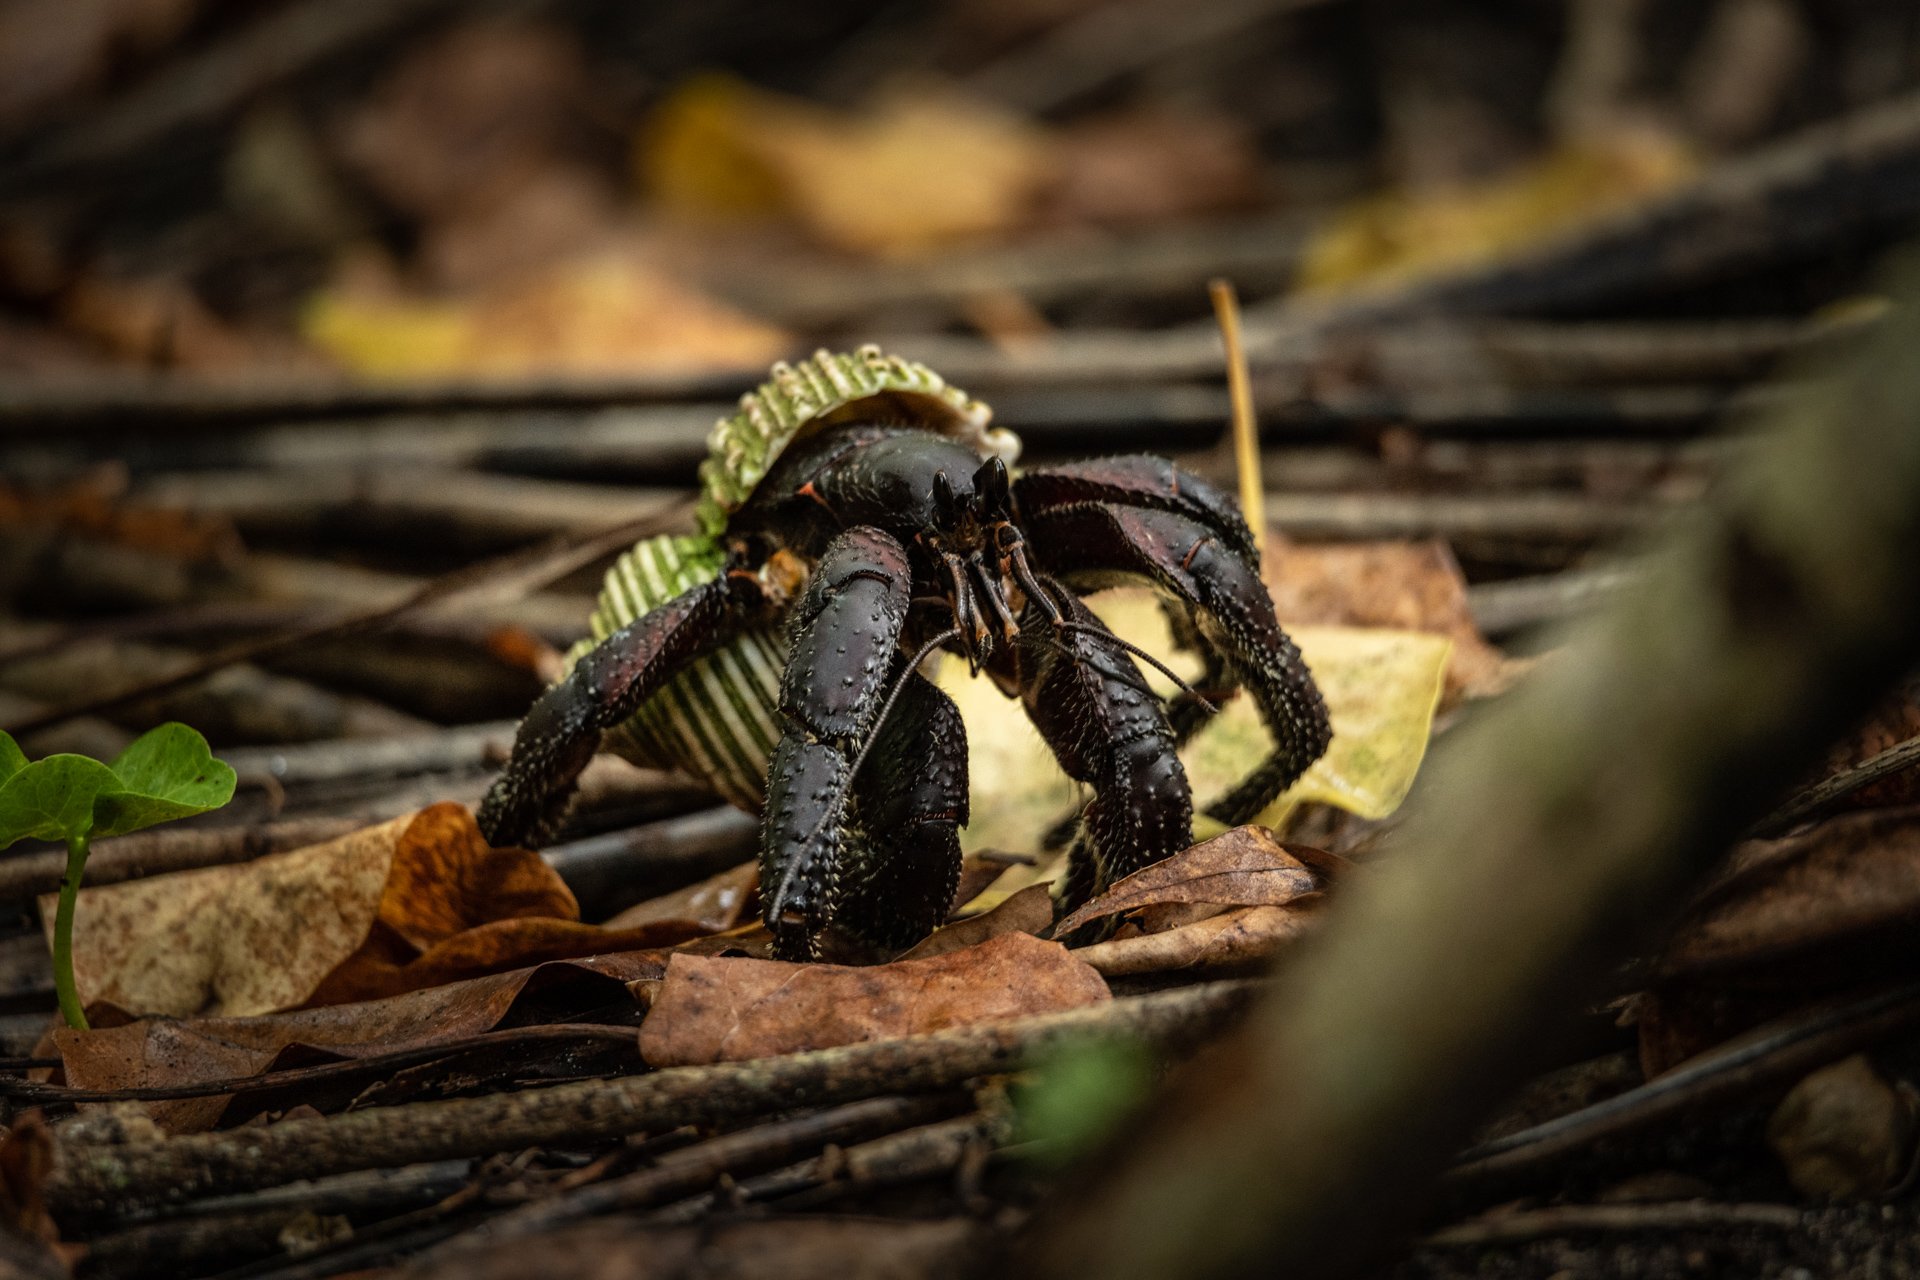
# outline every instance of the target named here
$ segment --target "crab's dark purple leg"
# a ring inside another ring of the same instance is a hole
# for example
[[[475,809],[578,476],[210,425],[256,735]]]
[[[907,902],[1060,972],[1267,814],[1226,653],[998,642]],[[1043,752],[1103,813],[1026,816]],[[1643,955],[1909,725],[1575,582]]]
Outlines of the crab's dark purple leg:
[[[1203,657],[1224,659],[1224,669],[1250,691],[1274,740],[1273,752],[1208,812],[1228,825],[1250,821],[1325,751],[1331,735],[1325,704],[1297,649],[1279,625],[1263,583],[1248,527],[1219,491],[1161,459],[1130,456],[1029,473],[1016,482],[1014,492],[1029,545],[1043,568],[1067,581],[1107,582],[1117,576],[1141,578],[1173,594],[1189,609],[1195,633],[1204,640]]]
[[[857,959],[886,959],[919,941],[943,922],[952,907],[962,862],[959,832],[969,818],[967,736],[957,707],[941,690],[918,674],[911,674],[853,784],[854,822],[866,856],[848,862],[859,871],[841,875],[829,912],[835,931],[864,946]]]
[[[892,536],[871,527],[855,527],[835,537],[817,563],[790,621],[790,647],[779,698],[784,731],[770,762],[761,851],[761,892],[766,922],[776,939],[776,953],[787,959],[816,958],[833,903],[843,891],[837,879],[848,861],[841,853],[853,763],[880,710],[880,702],[897,661],[897,642],[908,608],[911,580],[906,552]]]
[[[1192,798],[1164,710],[1126,652],[1102,638],[1106,628],[1074,597],[1059,602],[1078,627],[1055,634],[1031,608],[1019,639],[1022,700],[1029,716],[1068,775],[1094,789],[1070,854],[1066,873],[1055,885],[1058,909],[1069,912],[1119,878],[1185,848],[1190,838]]]
[[[488,791],[477,816],[481,831],[493,845],[539,845],[558,825],[576,788],[578,776],[598,749],[603,731],[623,722],[687,664],[726,643],[761,603],[757,588],[747,575],[723,574],[653,610],[611,636],[580,659],[568,676],[539,697],[518,728],[507,767]]]

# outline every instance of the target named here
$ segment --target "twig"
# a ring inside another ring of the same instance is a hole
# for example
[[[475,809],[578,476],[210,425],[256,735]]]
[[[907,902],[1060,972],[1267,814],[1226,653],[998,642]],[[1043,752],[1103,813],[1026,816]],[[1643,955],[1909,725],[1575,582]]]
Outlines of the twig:
[[[36,699],[65,700],[61,706],[41,706],[17,718],[9,730],[17,736],[37,732],[78,717],[123,712],[135,720],[183,719],[216,739],[262,742],[304,741],[319,738],[361,738],[420,732],[430,723],[364,696],[335,692],[302,679],[263,670],[235,648],[232,661],[211,666],[195,652],[132,642],[113,642],[25,660],[0,669],[0,686]],[[102,689],[125,689],[122,695],[102,698],[95,695]],[[216,682],[199,683],[216,674]]]
[[[678,491],[578,483],[441,468],[379,466],[335,469],[287,468],[172,473],[143,479],[133,493],[143,502],[227,518],[249,534],[325,531],[338,535],[343,519],[381,531],[398,525],[440,543],[501,545],[596,531],[617,523],[669,513],[684,499]]]
[[[499,768],[509,754],[516,722],[501,721],[361,742],[324,741],[271,748],[237,748],[218,753],[241,777],[268,776],[287,789],[373,777],[389,780],[421,774]]]
[[[1562,573],[1472,585],[1468,590],[1468,601],[1475,623],[1489,637],[1504,635],[1547,622],[1560,621],[1604,604],[1608,598],[1633,582],[1633,570],[1623,568],[1575,569]]]
[[[1920,736],[1900,743],[1801,791],[1755,825],[1751,834],[1760,837],[1778,836],[1825,812],[1847,796],[1892,775],[1920,764]]]
[[[1648,529],[1661,517],[1660,507],[1645,502],[1617,501],[1555,493],[1469,494],[1317,494],[1275,493],[1266,498],[1267,520],[1291,535],[1312,538],[1368,539],[1373,538],[1469,537],[1592,542]]]
[[[690,1223],[730,1206],[810,1193],[836,1194],[921,1180],[956,1170],[968,1153],[984,1143],[997,1145],[1008,1137],[1009,1119],[1000,1112],[982,1112],[897,1133],[804,1161],[791,1167],[740,1181],[725,1193],[706,1193],[644,1216],[647,1222],[662,1224]]]
[[[822,1106],[887,1093],[948,1089],[968,1079],[1015,1070],[1070,1042],[1096,1037],[1132,1037],[1166,1049],[1188,1045],[1224,1023],[1244,1003],[1256,984],[1225,981],[1115,1001],[1065,1013],[753,1061],[663,1070],[639,1077],[580,1082],[487,1097],[401,1105],[312,1119],[291,1119],[265,1129],[175,1137],[156,1142],[106,1144],[55,1140],[56,1167],[45,1189],[50,1206],[80,1209],[182,1199],[342,1172],[561,1143],[592,1143],[690,1123],[717,1123],[795,1106]]]
[[[1504,1244],[1575,1233],[1761,1227],[1793,1230],[1803,1226],[1804,1213],[1787,1205],[1756,1203],[1720,1203],[1698,1200],[1643,1204],[1565,1205],[1536,1210],[1500,1213],[1451,1226],[1423,1237],[1418,1244],[1425,1248],[1465,1248]]]
[[[1673,1068],[1652,1081],[1571,1113],[1478,1145],[1463,1152],[1447,1176],[1454,1180],[1474,1179],[1534,1167],[1605,1138],[1641,1130],[1677,1116],[1690,1116],[1722,1101],[1788,1082],[1820,1066],[1881,1040],[1920,1019],[1920,984],[1910,984],[1844,1004],[1800,1012],[1755,1029]]]
[[[703,1189],[724,1175],[735,1178],[792,1160],[822,1147],[937,1120],[971,1101],[966,1095],[941,1094],[926,1096],[872,1098],[721,1135],[665,1154],[644,1169],[542,1199],[499,1215],[441,1246],[446,1252],[485,1247],[593,1216],[644,1209]]]
[[[87,885],[103,885],[172,872],[250,860],[259,856],[300,848],[342,835],[359,825],[355,820],[330,817],[310,817],[246,826],[158,830],[104,840],[95,846],[87,866]],[[55,891],[64,870],[65,854],[48,851],[19,854],[0,860],[0,902],[17,902]]]
[[[536,548],[492,559],[429,581],[404,599],[382,607],[351,612],[330,621],[231,646],[174,674],[107,695],[64,705],[9,727],[16,735],[48,727],[77,716],[95,714],[194,683],[238,663],[263,659],[319,639],[343,635],[383,624],[413,611],[473,592],[516,592],[551,581],[656,529],[663,522],[655,515],[586,535],[562,538]]]
[[[298,1068],[190,1083],[97,1090],[0,1077],[0,1095],[35,1104],[77,1104],[122,1101],[158,1101],[246,1094],[327,1083],[390,1071],[484,1050],[562,1044],[598,1042],[634,1046],[636,1034],[632,1028],[594,1024],[549,1024],[537,1026],[499,1029],[470,1036],[378,1054]]]
[[[471,1162],[462,1160],[351,1174],[236,1196],[210,1199],[180,1206],[178,1215],[87,1238],[89,1268],[110,1275],[182,1271],[190,1264],[217,1257],[256,1252],[279,1252],[278,1237],[285,1224],[305,1214],[357,1214],[371,1211],[391,1213],[439,1201],[468,1185],[472,1175]]]
[[[46,139],[12,167],[4,188],[18,192],[50,176],[127,157],[181,128],[215,123],[257,96],[314,65],[393,35],[455,7],[450,0],[308,0],[269,13],[204,51],[176,60],[147,82]]]
[[[969,91],[1007,103],[1028,113],[1045,113],[1165,59],[1176,52],[1228,38],[1277,15],[1314,6],[1325,0],[1216,0],[1200,7],[1173,0],[1123,0],[1097,7],[1058,26],[969,76],[964,82]]]

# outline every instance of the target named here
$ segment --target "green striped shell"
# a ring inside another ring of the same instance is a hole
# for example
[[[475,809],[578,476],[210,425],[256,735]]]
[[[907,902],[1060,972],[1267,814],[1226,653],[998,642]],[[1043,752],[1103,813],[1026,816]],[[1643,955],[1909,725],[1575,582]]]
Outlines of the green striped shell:
[[[619,558],[608,573],[590,623],[592,634],[568,654],[568,665],[613,633],[675,597],[719,575],[726,555],[719,539],[730,515],[744,504],[786,444],[824,426],[858,419],[928,427],[960,439],[981,455],[1016,460],[1020,442],[1010,431],[989,429],[990,412],[921,365],[866,346],[851,355],[822,352],[796,365],[776,364],[770,380],[742,398],[739,411],[717,423],[709,439],[710,456],[701,468],[702,493],[695,536],[662,536],[644,540]],[[762,806],[768,761],[779,737],[778,690],[786,651],[776,628],[750,630],[715,653],[690,665],[626,722],[605,734],[604,747],[643,766],[680,769],[707,783],[723,800],[754,813]]]
[[[860,419],[926,427],[957,438],[984,457],[998,456],[1011,467],[1019,453],[1019,439],[1010,431],[990,428],[991,409],[948,384],[925,365],[885,353],[870,343],[850,354],[821,351],[796,364],[775,363],[768,381],[741,397],[738,412],[719,421],[708,438],[709,456],[700,469],[702,495],[696,517],[700,533],[718,538],[731,514],[743,505],[785,447],[802,436],[835,423]]]

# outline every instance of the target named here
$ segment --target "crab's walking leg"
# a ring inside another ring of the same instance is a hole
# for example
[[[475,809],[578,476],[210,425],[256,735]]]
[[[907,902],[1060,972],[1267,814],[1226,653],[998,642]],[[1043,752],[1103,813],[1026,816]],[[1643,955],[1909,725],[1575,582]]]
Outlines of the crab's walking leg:
[[[1022,699],[1029,716],[1068,775],[1093,787],[1063,878],[1056,884],[1055,899],[1061,911],[1070,911],[1118,879],[1186,847],[1191,833],[1190,791],[1163,708],[1125,651],[1103,638],[1106,629],[1077,599],[1066,597],[1072,619],[1082,627],[1053,636],[1032,610],[1021,634]]]
[[[837,930],[870,947],[876,958],[885,959],[921,940],[944,921],[952,907],[962,862],[959,832],[969,819],[967,736],[957,706],[940,689],[917,673],[906,675],[906,684],[853,783],[854,818],[865,853],[842,874],[829,913]]]
[[[843,891],[838,881],[852,763],[880,710],[880,698],[897,663],[897,640],[908,609],[911,576],[905,551],[893,537],[872,527],[856,527],[836,536],[816,565],[792,619],[791,646],[779,696],[784,732],[771,760],[761,846],[761,889],[765,918],[784,959],[815,956],[832,901]]]
[[[1260,575],[1248,527],[1219,491],[1159,458],[1116,458],[1032,473],[1015,482],[1015,495],[1032,548],[1046,569],[1065,579],[1105,582],[1116,576],[1141,578],[1175,595],[1188,609],[1211,678],[1221,666],[1251,692],[1274,741],[1272,753],[1208,812],[1229,825],[1250,821],[1324,752],[1332,735],[1324,702],[1296,647],[1279,625]]]
[[[581,658],[566,678],[539,697],[518,728],[508,765],[489,790],[478,813],[479,827],[494,845],[536,845],[546,838],[564,815],[580,774],[597,750],[603,731],[624,721],[686,665],[730,640],[758,600],[757,590],[735,575],[722,574],[658,607],[612,635]]]

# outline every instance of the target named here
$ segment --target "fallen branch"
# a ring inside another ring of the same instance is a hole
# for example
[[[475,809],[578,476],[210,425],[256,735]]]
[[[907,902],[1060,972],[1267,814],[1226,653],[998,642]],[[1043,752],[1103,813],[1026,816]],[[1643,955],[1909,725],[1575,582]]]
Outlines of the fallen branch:
[[[1106,1036],[1137,1039],[1165,1050],[1187,1046],[1223,1025],[1247,1000],[1255,984],[1224,981],[1112,1002],[1059,1014],[753,1061],[668,1069],[637,1077],[581,1082],[478,1098],[400,1105],[311,1119],[291,1119],[269,1127],[120,1144],[55,1139],[55,1167],[45,1189],[49,1205],[61,1209],[101,1209],[189,1198],[349,1171],[550,1145],[596,1143],[691,1123],[717,1123],[799,1106],[824,1106],[882,1094],[946,1089],[978,1077],[1014,1071],[1069,1044]]]
[[[107,694],[62,705],[5,728],[18,735],[46,728],[78,716],[97,714],[193,684],[238,663],[262,660],[312,642],[376,627],[408,614],[472,592],[515,593],[543,585],[671,522],[655,514],[583,536],[562,538],[541,546],[489,560],[436,578],[409,592],[405,598],[379,607],[351,612],[322,623],[233,645],[167,676]]]
[[[501,1214],[449,1242],[437,1253],[487,1247],[495,1243],[533,1234],[588,1217],[644,1209],[707,1188],[724,1176],[738,1180],[753,1172],[793,1160],[824,1147],[937,1120],[972,1101],[967,1095],[938,1094],[922,1096],[872,1098],[724,1134],[668,1153],[635,1172],[547,1197]]]
[[[1420,1239],[1423,1248],[1473,1248],[1579,1233],[1759,1227],[1793,1230],[1803,1226],[1804,1214],[1788,1205],[1721,1203],[1696,1200],[1643,1204],[1566,1205],[1528,1211],[1502,1213],[1454,1225]]]
[[[1011,1125],[1004,1114],[983,1112],[913,1129],[819,1156],[785,1169],[743,1180],[724,1192],[706,1193],[646,1215],[647,1222],[662,1224],[688,1223],[732,1206],[810,1193],[810,1201],[867,1189],[921,1180],[957,1170],[970,1152],[1005,1141]]]
[[[1531,1168],[1605,1139],[1643,1130],[1676,1117],[1695,1116],[1716,1105],[1771,1087],[1783,1087],[1817,1068],[1879,1042],[1920,1020],[1920,984],[1910,984],[1841,1005],[1804,1011],[1759,1027],[1673,1068],[1653,1080],[1592,1105],[1467,1149],[1448,1173],[1449,1180],[1464,1181]]]

